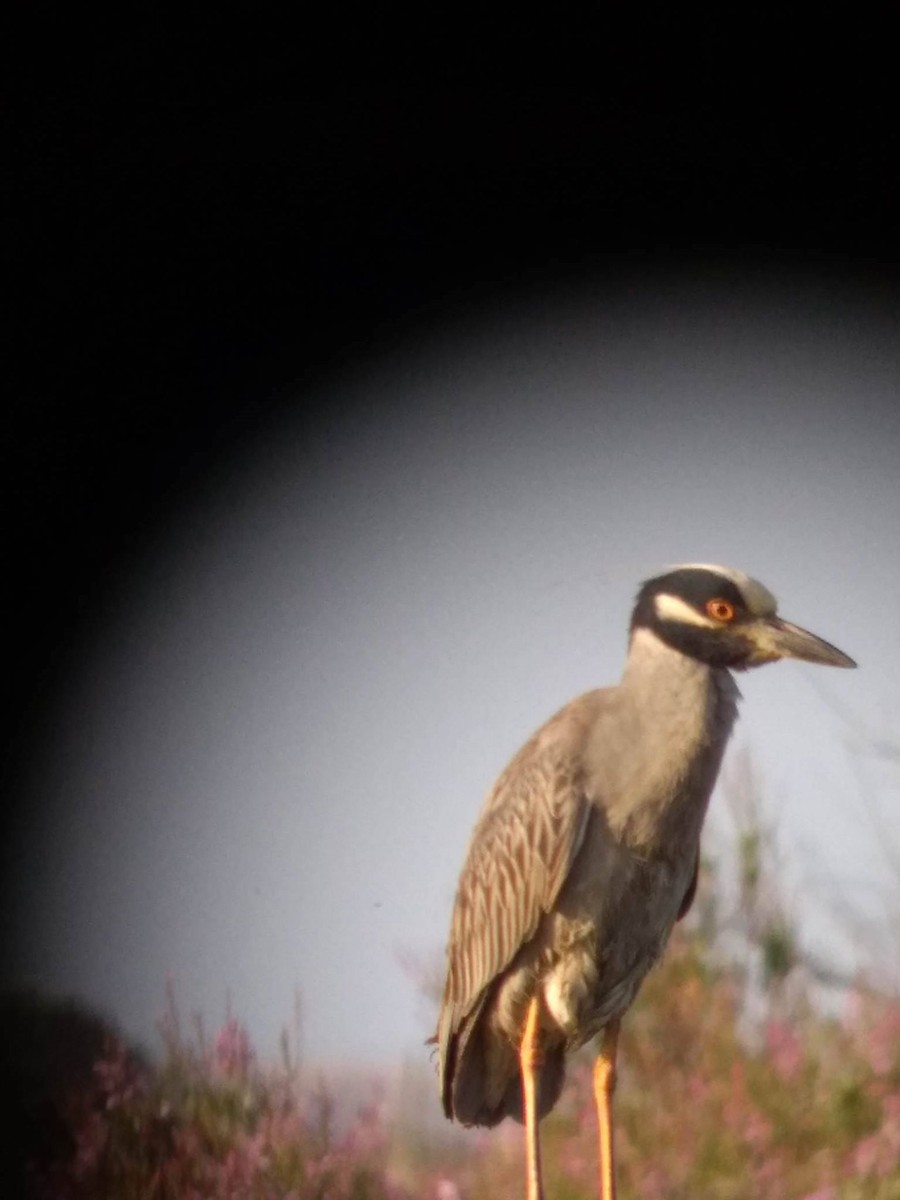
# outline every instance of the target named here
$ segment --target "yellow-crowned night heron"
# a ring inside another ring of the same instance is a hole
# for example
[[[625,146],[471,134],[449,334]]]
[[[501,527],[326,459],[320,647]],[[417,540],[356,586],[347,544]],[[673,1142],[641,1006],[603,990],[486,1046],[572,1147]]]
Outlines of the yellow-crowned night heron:
[[[606,1200],[614,1198],[611,1104],[619,1023],[649,969],[661,954],[674,925],[690,907],[696,889],[701,827],[737,710],[738,691],[730,673],[786,657],[848,668],[856,664],[829,643],[777,617],[774,597],[761,584],[738,571],[719,566],[686,564],[644,583],[632,614],[627,664],[619,686],[585,693],[560,710],[519,751],[489,794],[472,836],[456,897],[447,954],[448,969],[436,1037],[442,1098],[446,1115],[466,1125],[492,1126],[510,1115],[526,1125],[528,1196],[542,1197],[537,1123],[555,1105],[563,1085],[565,1053],[602,1034],[594,1075],[600,1134],[600,1186]]]

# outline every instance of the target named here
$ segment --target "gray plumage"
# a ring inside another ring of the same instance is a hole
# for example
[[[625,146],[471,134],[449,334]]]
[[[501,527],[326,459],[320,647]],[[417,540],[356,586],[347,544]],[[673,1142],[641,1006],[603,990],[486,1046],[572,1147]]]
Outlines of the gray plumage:
[[[447,976],[437,1031],[441,1093],[446,1114],[467,1125],[494,1125],[506,1116],[523,1117],[518,1051],[527,1006],[535,993],[540,997],[542,1062],[538,1091],[539,1116],[554,1107],[563,1083],[565,1054],[586,1042],[629,1008],[645,975],[663,951],[674,924],[689,908],[696,885],[701,827],[737,711],[738,691],[729,671],[790,655],[838,665],[854,665],[835,648],[775,617],[775,601],[762,585],[727,567],[680,567],[643,585],[635,610],[625,672],[619,686],[585,693],[558,712],[520,750],[490,792],[474,830],[458,888],[449,941]],[[712,603],[729,605],[728,620],[709,614]]]

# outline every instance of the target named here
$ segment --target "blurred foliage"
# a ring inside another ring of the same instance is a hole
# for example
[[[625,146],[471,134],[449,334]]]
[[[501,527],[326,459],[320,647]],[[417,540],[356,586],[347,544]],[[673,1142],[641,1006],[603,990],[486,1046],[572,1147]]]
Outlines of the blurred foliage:
[[[269,1200],[347,1198],[351,1200],[391,1200],[408,1194],[389,1185],[386,1172],[388,1141],[381,1090],[373,1086],[371,1098],[338,1136],[332,1125],[333,1098],[324,1086],[301,1087],[298,1068],[284,1054],[282,1062],[265,1068],[258,1063],[244,1027],[230,1015],[211,1043],[205,1039],[199,1020],[190,1038],[184,1036],[172,995],[160,1028],[164,1053],[155,1068],[136,1058],[116,1036],[107,1036],[104,1052],[94,1064],[92,1080],[69,1093],[65,1108],[71,1131],[71,1153],[61,1159],[32,1162],[27,1183],[31,1195],[49,1200],[138,1200],[199,1200],[205,1198]]]
[[[74,1152],[74,1134],[68,1111],[69,1097],[92,1087],[95,1063],[101,1058],[114,1027],[101,1015],[70,998],[48,998],[31,989],[11,989],[0,994],[0,1124],[0,1196],[21,1196],[25,1186],[23,1170],[28,1161],[48,1162],[66,1158]],[[137,1051],[131,1052],[136,1062],[140,1059]]]
[[[711,863],[704,858],[697,901],[623,1024],[615,1108],[619,1200],[900,1200],[900,997],[850,980],[828,1012],[817,1001],[817,971],[804,958],[801,941],[777,886],[774,850],[746,780],[734,844],[738,904],[728,906]],[[54,1154],[33,1154],[30,1187],[37,1200],[206,1200],[486,1200],[523,1194],[523,1131],[510,1121],[491,1131],[460,1131],[437,1118],[438,1102],[431,1072],[406,1068],[391,1100],[385,1081],[372,1081],[365,1101],[350,1112],[341,1087],[307,1079],[284,1045],[280,1063],[260,1064],[240,1023],[230,1016],[214,1038],[207,1039],[199,1020],[186,1037],[172,996],[160,1028],[164,1053],[153,1067],[108,1035],[98,1051],[98,1028],[90,1026],[93,1071],[79,1070],[56,1089],[55,1111],[66,1132],[54,1140]],[[572,1061],[562,1100],[542,1127],[545,1176],[550,1200],[582,1200],[596,1196],[596,1132],[591,1083],[591,1055],[587,1050]],[[435,981],[419,978],[427,992]]]

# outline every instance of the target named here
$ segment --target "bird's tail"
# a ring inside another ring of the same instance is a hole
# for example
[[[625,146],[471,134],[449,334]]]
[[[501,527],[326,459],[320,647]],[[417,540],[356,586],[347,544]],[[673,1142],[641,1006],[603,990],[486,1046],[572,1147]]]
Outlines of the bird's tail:
[[[499,1044],[494,1038],[488,1044],[478,1021],[468,1025],[466,1021],[451,1041],[444,1081],[443,1096],[445,1111],[448,1116],[466,1126],[494,1126],[508,1116],[521,1123],[524,1119],[521,1075],[517,1049],[510,1043]],[[558,1101],[565,1079],[565,1051],[563,1045],[546,1049],[538,1080],[537,1093],[538,1115],[542,1117],[549,1113]]]

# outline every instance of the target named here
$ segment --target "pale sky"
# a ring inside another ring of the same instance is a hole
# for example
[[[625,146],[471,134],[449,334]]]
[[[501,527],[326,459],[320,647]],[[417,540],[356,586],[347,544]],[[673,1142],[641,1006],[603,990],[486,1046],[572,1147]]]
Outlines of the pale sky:
[[[273,428],[193,501],[110,603],[108,620],[52,713],[30,781],[37,816],[18,850],[24,884],[12,929],[20,979],[94,1003],[150,1046],[170,974],[184,1012],[199,1008],[212,1028],[230,1003],[265,1053],[272,1051],[301,991],[306,1059],[383,1061],[424,1052],[423,1004],[400,962],[407,953],[432,960],[442,947],[469,832],[488,786],[523,740],[569,697],[620,677],[631,605],[640,580],[680,561],[724,562],[758,577],[778,596],[782,613],[858,659],[856,673],[785,662],[739,677],[745,703],[732,748],[747,746],[759,766],[789,872],[787,887],[814,947],[847,958],[853,946],[834,915],[837,896],[879,922],[900,900],[859,786],[867,779],[888,830],[900,829],[899,779],[863,760],[842,711],[875,737],[898,737],[900,641],[896,619],[900,589],[900,344],[895,318],[867,294],[794,279],[696,281],[646,275],[511,296],[419,335],[321,386],[333,418]]]

